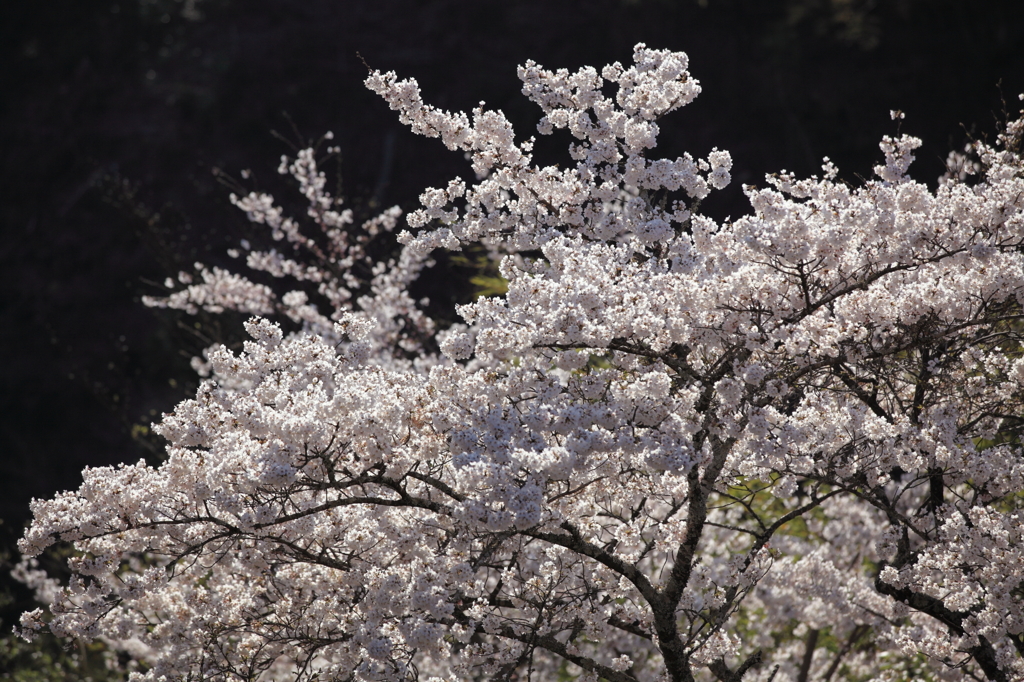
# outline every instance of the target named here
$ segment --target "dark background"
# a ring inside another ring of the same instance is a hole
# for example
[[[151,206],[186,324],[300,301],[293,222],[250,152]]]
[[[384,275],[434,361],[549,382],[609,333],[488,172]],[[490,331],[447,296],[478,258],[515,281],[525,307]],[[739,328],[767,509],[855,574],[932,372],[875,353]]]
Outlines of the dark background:
[[[481,100],[508,113],[523,138],[532,134],[538,111],[520,95],[515,66],[531,58],[550,68],[630,62],[634,42],[686,51],[704,92],[693,105],[663,120],[660,155],[705,154],[714,146],[732,151],[735,184],[705,206],[718,219],[748,210],[738,186],[783,168],[805,174],[820,172],[821,157],[828,154],[852,183],[871,174],[881,136],[897,132],[888,110],[906,111],[903,131],[925,138],[914,174],[934,184],[949,150],[962,146],[968,133],[991,136],[1000,117],[1002,92],[1014,113],[1024,86],[1024,3],[1019,0],[534,0],[529,2],[368,0],[50,0],[0,3],[0,445],[0,549],[13,559],[13,544],[29,516],[28,501],[78,486],[82,467],[159,458],[160,443],[148,433],[147,424],[195,389],[188,358],[208,340],[237,334],[236,321],[194,320],[141,306],[140,296],[161,291],[155,283],[198,261],[224,264],[223,250],[247,233],[243,215],[231,206],[212,169],[235,175],[250,167],[265,188],[286,187],[273,171],[289,146],[271,134],[310,139],[332,129],[341,152],[345,194],[361,211],[396,204],[411,210],[421,189],[470,172],[463,158],[402,128],[389,108],[361,86],[368,65],[418,79],[428,102],[449,109],[470,109]],[[443,268],[424,284],[439,318],[450,319],[452,302],[466,299],[465,283]],[[0,567],[0,585],[16,598],[0,610],[5,631],[28,601]],[[545,158],[566,141],[557,137],[538,151]]]

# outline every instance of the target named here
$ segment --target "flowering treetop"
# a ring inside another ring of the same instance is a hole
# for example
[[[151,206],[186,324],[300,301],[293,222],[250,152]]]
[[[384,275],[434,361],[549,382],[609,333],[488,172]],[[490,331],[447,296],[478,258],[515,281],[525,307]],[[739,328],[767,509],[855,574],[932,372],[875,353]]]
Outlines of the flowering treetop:
[[[754,213],[720,224],[699,212],[700,200],[730,183],[731,156],[716,149],[705,158],[652,159],[660,117],[691,102],[700,91],[684,54],[635,47],[633,65],[551,72],[529,61],[519,72],[525,94],[543,109],[538,133],[569,130],[571,163],[542,168],[532,164],[532,139],[519,142],[500,111],[452,114],[424,104],[416,82],[373,71],[367,81],[413,130],[467,153],[478,178],[424,191],[397,261],[370,267],[370,292],[351,304],[345,221],[325,203],[311,151],[287,168],[302,184],[323,236],[305,237],[262,195],[236,200],[251,216],[321,260],[315,275],[281,254],[249,254],[249,266],[317,283],[333,310],[326,316],[298,293],[277,300],[236,275],[217,273],[167,299],[168,306],[223,306],[259,314],[282,313],[305,325],[289,337],[264,318],[246,324],[252,340],[238,356],[221,347],[207,353],[212,377],[156,427],[169,442],[166,463],[86,470],[81,490],[34,503],[35,521],[21,544],[30,557],[62,539],[78,547],[72,583],[53,598],[51,629],[58,634],[105,638],[137,654],[144,679],[378,680],[514,678],[640,680],[1024,679],[1024,544],[1021,505],[1024,459],[1019,443],[1024,385],[1021,323],[1024,300],[1024,118],[1008,124],[994,145],[975,144],[976,175],[947,177],[934,191],[906,175],[919,139],[884,137],[877,178],[850,188],[826,159],[822,177],[769,176],[765,188],[744,187]],[[480,242],[499,256],[509,292],[460,308],[465,324],[437,336],[444,355],[409,363],[395,339],[434,333],[404,288],[433,251]],[[42,625],[39,611],[23,619],[26,633]]]

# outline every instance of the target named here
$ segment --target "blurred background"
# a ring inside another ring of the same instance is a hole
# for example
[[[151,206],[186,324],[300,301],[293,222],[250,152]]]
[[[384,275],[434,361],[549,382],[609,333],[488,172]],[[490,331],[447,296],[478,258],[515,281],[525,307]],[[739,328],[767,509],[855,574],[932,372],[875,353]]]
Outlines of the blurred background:
[[[8,635],[20,611],[33,606],[29,592],[7,576],[33,499],[78,486],[82,467],[160,459],[161,446],[148,425],[196,389],[189,358],[213,339],[237,340],[240,319],[194,318],[141,306],[140,296],[162,293],[158,283],[199,261],[223,266],[225,250],[250,233],[243,214],[231,206],[219,178],[252,170],[251,186],[288,198],[287,183],[275,173],[279,157],[331,130],[341,151],[337,169],[348,203],[365,214],[396,204],[411,211],[422,188],[473,175],[462,156],[402,128],[384,103],[363,88],[366,65],[418,79],[429,104],[468,111],[481,101],[505,111],[522,137],[532,136],[539,111],[521,96],[515,67],[530,58],[550,68],[630,62],[634,43],[686,51],[704,92],[693,105],[663,120],[658,155],[705,154],[714,146],[734,155],[734,184],[704,205],[716,219],[747,212],[739,184],[761,182],[765,173],[786,169],[805,175],[819,172],[822,155],[838,163],[842,177],[856,184],[880,159],[879,138],[897,132],[889,110],[905,111],[902,131],[924,138],[913,175],[934,185],[949,153],[971,137],[992,137],[1006,106],[1015,114],[1024,88],[1024,2],[1017,0],[535,0],[50,0],[0,3],[0,342],[0,642],[0,679],[102,678],[93,648],[19,644]],[[452,320],[454,303],[470,299],[470,269],[443,260],[419,285],[439,321]],[[555,162],[558,137],[538,150],[542,161]]]

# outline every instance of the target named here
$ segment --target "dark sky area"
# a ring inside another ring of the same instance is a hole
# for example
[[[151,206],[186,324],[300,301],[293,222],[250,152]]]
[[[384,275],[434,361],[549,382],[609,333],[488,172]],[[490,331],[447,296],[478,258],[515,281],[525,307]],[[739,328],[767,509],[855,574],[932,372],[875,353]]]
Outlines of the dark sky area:
[[[0,3],[0,345],[0,546],[10,549],[28,517],[28,500],[78,486],[83,466],[159,459],[159,443],[146,432],[149,423],[195,389],[188,358],[209,339],[237,336],[236,320],[198,320],[142,307],[139,297],[160,292],[156,283],[197,261],[225,264],[224,250],[248,233],[243,215],[230,205],[213,169],[235,176],[250,167],[264,187],[288,194],[275,172],[280,155],[292,151],[279,137],[312,139],[331,129],[340,150],[345,194],[358,209],[397,204],[411,211],[421,190],[471,172],[462,157],[405,130],[385,104],[364,88],[365,64],[419,80],[427,102],[449,109],[470,109],[482,100],[506,112],[523,138],[532,135],[539,111],[520,94],[515,66],[531,58],[549,68],[629,62],[634,43],[686,51],[704,92],[694,104],[664,120],[658,153],[667,156],[729,148],[734,158],[734,185],[705,206],[714,217],[738,216],[748,209],[739,187],[780,169],[815,174],[827,154],[851,183],[870,175],[881,135],[896,133],[889,109],[906,111],[903,131],[925,138],[914,176],[935,183],[949,149],[963,146],[967,133],[992,136],[1005,98],[1014,112],[1024,88],[1024,1],[1015,0],[425,0],[50,0]],[[468,292],[444,267],[423,285],[443,320]],[[539,151],[558,161],[552,144]]]

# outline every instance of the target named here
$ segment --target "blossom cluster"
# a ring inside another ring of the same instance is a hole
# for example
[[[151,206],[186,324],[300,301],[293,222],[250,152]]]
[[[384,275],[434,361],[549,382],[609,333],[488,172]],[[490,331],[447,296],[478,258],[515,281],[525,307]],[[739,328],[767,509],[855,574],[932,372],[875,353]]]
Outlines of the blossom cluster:
[[[821,177],[768,176],[765,187],[745,187],[753,212],[722,223],[700,213],[700,201],[731,182],[732,157],[717,148],[705,158],[651,159],[661,117],[691,102],[700,91],[684,54],[636,46],[632,65],[550,71],[528,61],[519,71],[524,93],[543,110],[537,132],[569,131],[571,164],[539,168],[500,111],[453,114],[425,104],[416,82],[373,71],[367,81],[414,131],[467,154],[478,178],[425,191],[402,236],[404,262],[371,268],[374,296],[323,317],[296,294],[280,298],[214,271],[164,304],[286,314],[305,323],[295,334],[254,316],[244,351],[210,350],[211,378],[155,428],[169,441],[166,463],[86,470],[81,489],[34,503],[35,520],[20,546],[31,557],[60,540],[75,544],[72,583],[52,596],[50,629],[60,635],[105,638],[135,652],[145,664],[137,679],[270,680],[573,679],[621,682],[1024,679],[1024,454],[1020,442],[1024,404],[1024,118],[1009,122],[993,145],[977,144],[971,179],[952,169],[935,191],[907,175],[920,139],[885,137],[875,178],[853,188],[826,158]],[[397,360],[392,314],[379,300],[404,302],[409,275],[438,248],[457,249],[478,242],[499,256],[509,292],[459,308],[465,324],[435,335],[445,357],[418,363]],[[326,196],[309,152],[284,168],[298,180],[328,241],[326,262],[353,269],[363,252],[332,234],[348,221]],[[320,294],[340,303],[356,285],[322,265],[311,270],[272,252],[249,255],[249,266],[321,285]],[[252,195],[237,204],[297,249],[314,249],[267,197]],[[24,633],[44,626],[38,611],[23,619]]]
[[[395,229],[403,211],[394,206],[356,226],[352,209],[339,210],[344,200],[328,193],[326,173],[319,170],[314,146],[299,151],[295,159],[283,156],[277,173],[291,177],[308,203],[305,218],[313,229],[303,228],[303,221],[288,217],[270,194],[251,192],[244,196],[230,195],[231,203],[243,211],[251,223],[268,228],[271,239],[282,244],[282,249],[254,250],[248,239],[241,242],[246,265],[253,273],[292,283],[297,287],[278,296],[272,287],[232,271],[195,263],[195,273],[181,272],[176,279],[168,278],[164,285],[173,292],[166,296],[147,296],[142,299],[147,306],[177,309],[193,315],[200,310],[216,314],[228,310],[265,317],[287,319],[307,333],[318,335],[327,342],[342,343],[335,331],[335,322],[354,310],[373,321],[377,363],[406,365],[429,354],[423,344],[434,335],[434,322],[422,312],[425,301],[413,301],[407,289],[432,262],[423,255],[404,248],[396,256],[379,259],[382,238]],[[211,368],[206,358],[196,358],[192,364],[205,375]],[[229,249],[230,257],[241,258],[242,250]],[[328,132],[323,139],[333,139]]]

